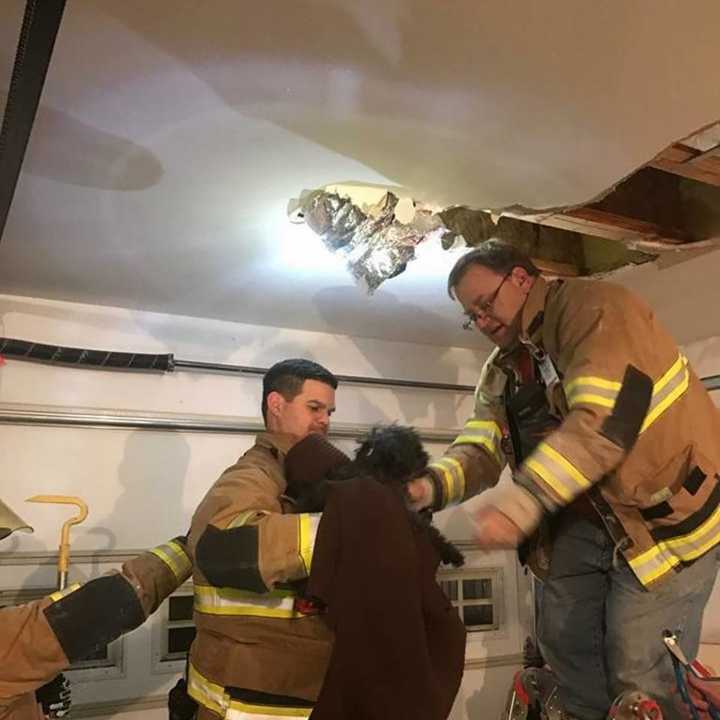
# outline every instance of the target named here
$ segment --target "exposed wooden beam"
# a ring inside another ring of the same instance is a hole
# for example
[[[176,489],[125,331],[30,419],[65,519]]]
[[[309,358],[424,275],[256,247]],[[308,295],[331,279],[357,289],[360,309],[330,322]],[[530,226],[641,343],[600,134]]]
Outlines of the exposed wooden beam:
[[[716,159],[720,159],[720,143],[706,150],[701,152],[696,156],[692,158],[687,161],[688,164],[697,165],[711,158]]]
[[[586,234],[617,239],[618,237],[642,239],[671,244],[683,244],[692,240],[688,234],[676,228],[663,227],[656,223],[629,216],[610,212],[589,206],[563,212],[562,215],[577,221],[575,229]]]
[[[720,158],[718,154],[719,146],[704,152],[680,143],[675,143],[661,152],[649,165],[660,170],[711,185],[720,186]]]
[[[687,227],[685,201],[680,190],[681,178],[650,168],[643,168],[625,180],[599,201],[577,208],[540,215],[525,216],[524,219],[551,227],[622,242],[643,241],[677,246],[696,240],[685,228]]]

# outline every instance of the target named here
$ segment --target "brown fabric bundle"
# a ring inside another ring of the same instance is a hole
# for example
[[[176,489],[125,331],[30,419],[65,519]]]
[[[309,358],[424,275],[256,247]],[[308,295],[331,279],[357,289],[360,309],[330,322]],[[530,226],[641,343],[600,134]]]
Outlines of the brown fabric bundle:
[[[296,443],[287,453],[284,465],[287,484],[286,495],[295,501],[298,506],[297,510],[304,512],[320,512],[324,503],[327,479],[335,470],[351,462],[350,458],[320,434],[312,433]]]
[[[422,527],[412,522],[401,495],[391,488],[366,477],[332,485],[316,540],[308,592],[327,607],[326,621],[335,633],[335,643],[328,671],[311,719],[316,720],[388,720],[444,720],[450,712],[463,676],[466,632],[460,618],[435,580],[440,557]]]

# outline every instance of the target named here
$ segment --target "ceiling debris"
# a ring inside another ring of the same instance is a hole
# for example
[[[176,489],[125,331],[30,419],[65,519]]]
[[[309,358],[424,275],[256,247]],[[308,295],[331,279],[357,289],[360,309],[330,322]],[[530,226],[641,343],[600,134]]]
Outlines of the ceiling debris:
[[[467,245],[474,247],[491,238],[497,238],[513,244],[530,256],[538,267],[547,275],[568,276],[585,276],[606,273],[628,264],[639,264],[653,260],[655,255],[632,249],[619,243],[569,230],[550,227],[515,217],[502,216],[494,223],[492,213],[461,207],[452,207],[438,212],[449,232],[444,239],[447,248],[449,235],[462,238]]]
[[[529,221],[503,216],[496,222],[491,213],[457,206],[435,212],[422,206],[414,206],[414,213],[406,223],[396,216],[399,199],[394,193],[387,191],[377,203],[367,205],[337,192],[322,189],[303,192],[298,200],[291,200],[288,211],[292,222],[304,222],[320,237],[329,251],[345,255],[351,275],[371,294],[385,281],[402,273],[414,258],[416,245],[431,238],[439,240],[445,249],[455,246],[458,241],[474,247],[491,238],[500,238],[517,246],[529,254],[544,273],[559,276],[574,276],[604,273],[629,264],[638,264],[652,260],[655,256],[609,241],[566,230],[543,226]]]
[[[344,185],[303,192],[299,200],[290,201],[289,213],[294,222],[304,222],[321,237],[329,250],[345,254],[351,274],[372,293],[386,280],[401,274],[414,257],[416,246],[432,237],[440,240],[446,250],[460,242],[474,248],[492,237],[504,240],[524,250],[547,276],[584,276],[605,274],[628,265],[640,264],[678,254],[716,246],[720,240],[720,121],[666,148],[650,162],[586,204],[564,208],[536,209],[514,206],[497,211],[479,210],[461,206],[431,209],[404,197],[403,217],[398,217],[399,197],[389,190],[377,201],[378,186]]]
[[[371,295],[383,282],[403,272],[408,264],[415,256],[415,247],[442,226],[438,217],[427,211],[421,210],[415,213],[411,222],[405,223],[397,219],[396,214],[399,198],[391,192],[386,192],[378,203],[360,208],[349,197],[323,190],[318,190],[303,193],[298,201],[291,201],[289,211],[295,222],[304,222],[321,237],[327,248],[333,252],[340,252],[347,258],[348,268],[355,279],[365,286]]]

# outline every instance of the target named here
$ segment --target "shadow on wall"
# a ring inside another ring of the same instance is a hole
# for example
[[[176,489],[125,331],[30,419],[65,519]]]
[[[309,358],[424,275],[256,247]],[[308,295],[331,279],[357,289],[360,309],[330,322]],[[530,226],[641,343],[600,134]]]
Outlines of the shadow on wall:
[[[165,542],[175,536],[185,534],[189,527],[190,517],[183,507],[183,494],[190,456],[190,447],[181,433],[138,430],[128,436],[125,453],[118,469],[117,481],[122,490],[110,514],[99,522],[88,534],[97,536],[102,543],[97,550],[110,550],[118,548],[143,550]]]
[[[500,718],[510,690],[514,673],[521,668],[512,666],[500,666],[481,669],[467,670],[464,675],[463,682],[448,720],[478,720],[486,718]]]
[[[112,510],[106,517],[94,522],[90,506],[89,526],[86,535],[94,540],[92,551],[100,553],[115,550],[142,551],[158,545],[175,536],[187,533],[190,520],[182,505],[184,484],[190,457],[190,449],[186,441],[180,434],[171,432],[135,431],[128,437],[125,453],[118,469],[117,482],[121,492]],[[74,564],[71,545],[69,582],[83,582],[100,575],[104,570],[95,558],[89,565]],[[47,580],[55,574],[48,566],[40,566],[25,581],[23,588],[50,587]],[[17,541],[13,536],[2,552],[11,553],[17,550]],[[112,478],[97,478],[98,484],[106,484],[111,491]],[[41,552],[48,550],[44,547],[37,550]]]

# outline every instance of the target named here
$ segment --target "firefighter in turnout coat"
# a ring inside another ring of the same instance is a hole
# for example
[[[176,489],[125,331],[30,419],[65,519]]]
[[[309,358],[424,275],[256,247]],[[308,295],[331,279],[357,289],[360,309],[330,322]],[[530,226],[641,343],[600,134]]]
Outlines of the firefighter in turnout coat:
[[[305,359],[279,361],[264,376],[262,410],[268,431],[259,435],[254,446],[220,476],[197,508],[191,524],[189,546],[194,562],[194,616],[197,634],[191,648],[187,682],[189,695],[199,704],[198,719],[260,720],[279,716],[308,717],[322,685],[332,648],[332,634],[315,609],[304,605],[296,583],[308,578],[320,513],[297,513],[287,495],[284,462],[290,447],[310,433],[328,434],[330,416],[334,410],[337,381],[324,367]]]
[[[418,507],[431,504],[438,510],[483,492],[476,521],[478,543],[484,548],[518,547],[542,579],[538,636],[543,654],[559,678],[561,700],[570,716],[588,720],[604,717],[615,695],[636,686],[658,698],[667,717],[676,716],[672,704],[673,671],[661,640],[664,627],[679,629],[688,658],[697,655],[702,614],[717,572],[717,546],[720,541],[720,416],[709,395],[666,330],[643,301],[626,289],[606,282],[580,279],[545,281],[528,258],[506,243],[491,241],[461,257],[449,277],[448,288],[467,314],[466,328],[476,327],[497,346],[482,370],[476,392],[474,414],[447,452],[431,466],[431,475],[417,480],[410,489]],[[508,462],[515,482],[497,482]]]
[[[0,609],[0,720],[41,720],[45,715],[40,703],[48,693],[35,693],[72,664],[142,624],[149,615],[155,611],[162,601],[191,576],[191,566],[183,538],[176,538],[125,563],[120,571],[114,571],[81,585],[76,584],[42,599],[22,605]],[[19,529],[32,530],[0,500],[0,539]],[[69,707],[69,698],[62,682],[53,684],[58,687],[57,704],[50,702],[56,717],[60,717]]]

